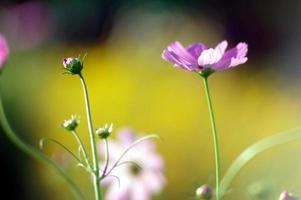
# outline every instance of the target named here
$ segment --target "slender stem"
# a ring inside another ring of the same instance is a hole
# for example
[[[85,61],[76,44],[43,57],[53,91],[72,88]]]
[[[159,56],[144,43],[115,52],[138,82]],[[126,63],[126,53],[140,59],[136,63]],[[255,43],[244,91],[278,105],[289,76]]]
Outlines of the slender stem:
[[[81,150],[84,156],[85,161],[88,167],[92,167],[90,165],[90,161],[89,163],[87,152],[83,143],[77,132],[78,131],[73,130],[72,133],[76,139]]]
[[[108,139],[106,138],[104,139],[105,147],[105,166],[102,174],[101,179],[105,177],[106,176],[107,168],[108,170],[109,160],[109,150]]]
[[[140,165],[133,161],[122,161],[124,162],[120,162],[116,167],[118,167],[122,165],[129,164],[134,165],[136,167],[140,169],[142,169],[142,167]]]
[[[70,187],[71,190],[76,199],[81,200],[85,199],[83,195],[78,187],[68,175],[58,166],[51,160],[38,150],[30,145],[26,143],[14,132],[10,126],[5,114],[2,101],[0,96],[0,121],[2,128],[3,128],[6,135],[10,140],[13,144],[14,144],[21,150],[30,156],[31,156],[36,159],[47,164],[60,176],[65,180]]]
[[[62,148],[71,155],[74,159],[80,163],[82,163],[82,161],[70,150],[64,145],[58,141],[54,139],[50,138],[42,138],[44,139],[40,140],[40,147],[42,148],[44,147],[44,143],[47,141],[50,141],[56,144]]]
[[[115,162],[111,168],[110,169],[105,176],[109,175],[114,169],[114,168],[118,166],[122,159],[126,154],[128,152],[134,147],[142,142],[147,140],[150,139],[154,138],[158,138],[158,136],[153,134],[152,135],[148,135],[141,138],[135,141],[128,146],[119,157]]]
[[[211,98],[208,83],[208,77],[204,77],[203,75],[203,80],[205,88],[205,90],[208,106],[210,117],[212,131],[214,143],[214,148],[215,164],[215,168],[216,186],[216,199],[219,200],[220,198],[219,188],[220,180],[220,164],[219,151],[219,147],[218,136],[216,126],[214,113]]]
[[[83,74],[79,74],[79,75],[83,88],[85,100],[85,104],[87,117],[87,120],[89,132],[91,147],[93,162],[93,181],[95,196],[95,200],[101,200],[101,194],[99,176],[100,172],[99,171],[99,166],[97,152],[95,137],[92,121],[90,105],[89,99],[87,86],[83,76],[81,75]]]

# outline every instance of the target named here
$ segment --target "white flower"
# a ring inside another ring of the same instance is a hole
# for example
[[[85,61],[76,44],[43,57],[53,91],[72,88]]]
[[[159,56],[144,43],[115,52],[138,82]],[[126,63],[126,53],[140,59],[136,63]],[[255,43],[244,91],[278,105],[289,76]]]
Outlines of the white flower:
[[[162,171],[163,171],[164,165],[162,157],[156,152],[155,145],[153,142],[148,140],[140,143],[126,153],[124,157],[120,161],[118,166],[112,170],[109,176],[104,179],[102,183],[107,187],[106,200],[150,200],[153,195],[159,193],[164,186],[166,181]],[[122,129],[119,133],[116,140],[109,143],[109,156],[110,160],[108,169],[110,169],[118,159],[123,152],[128,147],[137,139],[131,130],[127,129]],[[104,158],[104,145],[100,145],[100,153]],[[116,180],[116,176],[119,178],[120,182]]]

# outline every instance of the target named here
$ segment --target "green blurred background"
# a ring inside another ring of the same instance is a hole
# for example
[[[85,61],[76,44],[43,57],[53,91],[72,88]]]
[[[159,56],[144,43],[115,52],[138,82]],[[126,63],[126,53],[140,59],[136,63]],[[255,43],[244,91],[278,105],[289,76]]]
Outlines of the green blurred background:
[[[43,137],[56,138],[71,148],[76,149],[76,145],[71,135],[58,126],[73,113],[82,116],[82,122],[85,122],[84,103],[80,83],[77,77],[62,75],[62,58],[87,53],[84,72],[90,92],[93,118],[95,126],[102,126],[108,122],[114,122],[115,128],[130,127],[138,132],[159,134],[163,139],[157,142],[159,151],[165,159],[167,184],[160,199],[193,199],[196,188],[205,183],[214,185],[214,166],[212,142],[208,115],[202,82],[195,74],[176,69],[161,59],[161,52],[171,42],[178,40],[186,45],[200,40],[212,47],[226,38],[232,47],[242,40],[249,44],[249,61],[240,67],[220,73],[216,73],[210,80],[219,133],[223,173],[240,152],[260,139],[280,131],[300,126],[301,104],[300,87],[301,61],[299,44],[301,40],[300,1],[263,1],[181,0],[141,1],[137,0],[69,1],[17,1],[2,0],[0,4],[0,33],[7,37],[11,50],[11,54],[1,81],[1,90],[7,115],[15,130],[27,141],[38,147],[38,140]],[[269,150],[250,162],[239,174],[232,185],[232,192],[224,199],[257,199],[248,192],[257,187],[263,187],[271,194],[263,199],[275,199],[284,188],[300,195],[300,157],[301,149],[299,140]],[[49,168],[29,158],[18,151],[1,133],[1,174],[3,184],[0,189],[2,193],[10,195],[10,199],[39,199],[48,200],[73,199],[65,183]],[[92,188],[87,174],[68,159],[61,149],[50,143],[45,149],[45,153],[62,164],[84,191],[87,197],[92,198]],[[88,143],[87,126],[81,122],[80,133]]]

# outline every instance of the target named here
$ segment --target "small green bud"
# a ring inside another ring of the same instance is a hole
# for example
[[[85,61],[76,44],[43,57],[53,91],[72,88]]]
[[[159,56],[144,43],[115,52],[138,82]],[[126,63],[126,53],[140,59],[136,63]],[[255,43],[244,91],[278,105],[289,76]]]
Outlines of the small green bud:
[[[206,200],[210,200],[213,196],[213,191],[211,187],[209,185],[205,184],[205,185],[200,186],[202,187],[197,188],[196,193],[196,195],[197,199]]]
[[[101,128],[99,128],[96,130],[96,134],[102,139],[106,139],[107,138],[111,135],[113,127],[113,126],[112,122],[110,125],[106,124],[105,123],[105,127]]]
[[[69,131],[74,131],[77,127],[79,125],[80,121],[79,117],[75,115],[72,115],[70,119],[66,120],[65,119],[62,125],[62,127]]]
[[[82,69],[83,69],[83,61],[79,58],[65,58],[63,61],[64,69],[65,67],[66,71],[67,74],[76,75],[80,74]]]

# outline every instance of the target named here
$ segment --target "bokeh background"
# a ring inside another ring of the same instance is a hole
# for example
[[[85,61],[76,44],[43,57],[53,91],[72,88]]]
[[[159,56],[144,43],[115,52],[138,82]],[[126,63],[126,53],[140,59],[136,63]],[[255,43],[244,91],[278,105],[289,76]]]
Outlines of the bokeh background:
[[[216,73],[210,80],[219,133],[223,174],[234,159],[246,148],[260,139],[284,130],[300,126],[301,110],[300,80],[301,70],[301,28],[301,1],[237,0],[228,1],[218,0],[103,0],[67,1],[56,0],[44,1],[0,0],[0,31],[8,40],[11,50],[11,54],[1,78],[1,92],[8,117],[15,130],[27,141],[38,147],[38,140],[43,137],[56,138],[71,148],[76,149],[75,143],[71,135],[58,126],[73,113],[83,117],[79,131],[88,143],[87,128],[85,123],[84,104],[79,78],[62,75],[62,61],[64,57],[88,53],[84,71],[90,92],[93,116],[95,126],[102,126],[108,122],[114,122],[115,128],[130,127],[140,133],[155,133],[161,136],[162,140],[157,141],[158,150],[165,158],[167,185],[157,199],[175,200],[180,199],[193,199],[196,188],[205,183],[214,185],[214,166],[212,142],[208,115],[202,82],[195,74],[176,69],[161,59],[161,52],[171,42],[178,40],[186,45],[200,40],[212,47],[225,38],[233,46],[242,40],[249,44],[248,62],[240,67],[220,73]],[[259,199],[249,193],[263,191],[266,195],[261,199],[275,199],[284,188],[300,196],[301,177],[300,166],[301,141],[293,141],[264,152],[244,167],[233,182],[231,193],[224,199]],[[29,158],[13,146],[4,134],[0,134],[1,184],[1,195],[9,195],[9,199],[31,199],[58,200],[73,199],[65,183],[49,168]],[[84,191],[88,198],[92,198],[92,188],[87,174],[73,164],[59,147],[49,143],[44,151],[48,155],[64,166]]]

